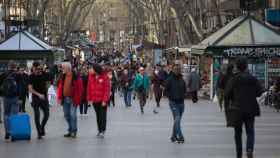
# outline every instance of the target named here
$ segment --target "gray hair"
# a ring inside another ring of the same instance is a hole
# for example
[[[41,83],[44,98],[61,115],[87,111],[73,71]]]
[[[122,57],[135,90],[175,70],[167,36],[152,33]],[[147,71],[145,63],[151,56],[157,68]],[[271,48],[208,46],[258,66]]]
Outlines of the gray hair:
[[[68,68],[66,69],[72,70],[72,66],[70,62],[63,62],[62,65],[63,68]]]

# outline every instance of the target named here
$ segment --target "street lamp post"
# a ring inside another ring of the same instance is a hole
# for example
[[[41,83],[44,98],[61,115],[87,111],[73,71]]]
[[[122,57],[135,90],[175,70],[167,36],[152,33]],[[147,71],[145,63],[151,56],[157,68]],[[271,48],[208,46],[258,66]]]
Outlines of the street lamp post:
[[[177,45],[176,50],[176,60],[178,60],[179,54],[179,32],[177,30],[176,32]]]

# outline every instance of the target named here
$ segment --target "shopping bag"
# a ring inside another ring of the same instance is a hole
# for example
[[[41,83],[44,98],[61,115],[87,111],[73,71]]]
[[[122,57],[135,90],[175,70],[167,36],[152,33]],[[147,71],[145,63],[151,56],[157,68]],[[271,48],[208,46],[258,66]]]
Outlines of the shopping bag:
[[[213,99],[213,103],[218,103],[218,97],[215,93],[215,95]]]
[[[32,102],[32,93],[29,93],[28,96],[28,100],[31,105]]]
[[[54,106],[57,105],[56,98],[56,92],[53,85],[51,85],[48,90],[48,98],[49,104],[50,106]]]

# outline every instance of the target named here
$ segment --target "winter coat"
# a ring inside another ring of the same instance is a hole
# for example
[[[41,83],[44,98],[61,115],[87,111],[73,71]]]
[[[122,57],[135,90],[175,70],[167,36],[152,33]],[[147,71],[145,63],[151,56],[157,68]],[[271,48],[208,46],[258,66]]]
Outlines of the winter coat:
[[[240,113],[254,117],[260,115],[260,108],[256,98],[261,96],[262,92],[263,94],[263,89],[260,84],[258,80],[249,73],[247,72],[243,72],[235,75],[230,80],[226,87],[225,94],[225,111],[226,109],[226,112],[230,105],[231,106],[238,107],[236,108],[240,109]]]
[[[138,75],[137,73],[133,82],[132,89],[138,92],[141,91],[141,87],[143,86],[145,94],[146,93],[150,92],[149,91],[150,85],[150,80],[148,76],[146,75],[148,74],[144,74],[144,79],[143,76],[138,73]]]
[[[164,86],[165,79],[164,72],[165,71],[159,71],[158,75],[157,73],[156,75],[154,72],[152,80],[153,87],[155,94],[161,94],[162,92],[162,88],[160,87]]]
[[[229,81],[233,76],[233,74],[232,73],[228,73],[224,75],[223,76],[220,80],[221,81],[217,83],[219,83],[219,88],[225,90],[226,87]]]
[[[121,87],[125,90],[130,90],[132,86],[133,82],[133,79],[132,74],[129,74],[125,75],[127,74],[122,74],[120,84],[121,82]],[[128,85],[125,84],[129,83],[128,84]]]
[[[73,71],[72,84],[72,97],[73,103],[75,106],[79,106],[81,103],[83,88],[83,82],[80,76],[76,74]],[[63,75],[58,81],[57,94],[57,99],[59,102],[60,100],[63,106],[64,98],[63,93],[63,89],[65,77],[67,75]]]
[[[176,76],[173,74],[168,80],[167,78],[165,90],[168,98],[169,98],[170,101],[173,101],[177,103],[183,103],[184,101],[185,96],[186,92],[186,86],[185,82],[182,77],[182,75],[178,76]]]
[[[197,91],[199,90],[201,86],[201,82],[200,77],[196,72],[192,72],[189,77],[189,85],[188,85],[190,93],[191,92]]]
[[[106,72],[102,74],[97,76],[96,74],[89,74],[88,77],[87,95],[87,99],[89,102],[98,103],[104,102],[107,103],[109,102],[111,90],[110,80]]]

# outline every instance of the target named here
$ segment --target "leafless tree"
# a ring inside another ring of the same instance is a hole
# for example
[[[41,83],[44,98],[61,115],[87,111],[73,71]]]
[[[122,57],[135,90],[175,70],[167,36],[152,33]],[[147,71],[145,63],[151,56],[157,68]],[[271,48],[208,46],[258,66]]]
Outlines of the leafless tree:
[[[179,36],[180,43],[184,45],[196,43],[204,38],[203,27],[206,21],[206,16],[210,11],[212,15],[217,17],[217,27],[222,27],[222,21],[220,9],[220,0],[123,0],[136,8],[144,8],[148,15],[152,20],[159,42],[163,41],[164,37],[164,31],[166,28],[166,21],[170,21],[170,12],[175,14],[175,21],[176,27],[173,29],[176,29],[178,34],[175,36]],[[133,10],[135,15],[137,15],[137,9]]]
[[[53,36],[54,36],[58,37],[58,41],[57,41],[60,46],[64,47],[66,46],[70,36],[73,31],[81,29],[84,23],[87,16],[88,16],[92,9],[96,0],[50,0],[52,1],[52,5],[48,8],[48,12],[50,16],[49,19],[49,23],[50,23],[55,26],[51,29]],[[52,20],[56,20],[57,21],[52,21]],[[54,17],[51,16],[56,16]]]
[[[126,2],[130,5],[134,6],[135,10],[134,9],[134,14],[139,16],[144,15],[146,14],[147,18],[151,18],[151,21],[154,28],[154,32],[156,33],[157,39],[159,43],[163,43],[165,36],[164,38],[164,33],[166,29],[165,27],[166,25],[166,21],[167,21],[170,10],[169,0],[127,0]],[[141,12],[139,12],[139,7]],[[144,20],[142,23],[144,24]],[[143,9],[144,11],[144,12],[142,11]]]
[[[32,19],[36,19],[42,21],[43,21],[44,17],[44,15],[46,11],[51,0],[26,0],[26,5],[27,17]]]

